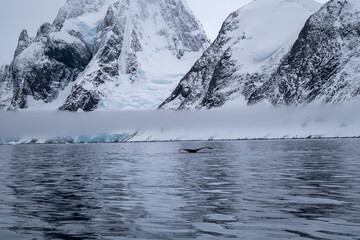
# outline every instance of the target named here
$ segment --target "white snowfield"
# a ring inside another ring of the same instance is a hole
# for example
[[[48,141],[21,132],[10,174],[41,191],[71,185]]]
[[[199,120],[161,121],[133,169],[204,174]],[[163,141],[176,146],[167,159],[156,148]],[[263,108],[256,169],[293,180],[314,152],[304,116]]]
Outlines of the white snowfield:
[[[181,60],[177,59],[174,55],[165,48],[159,48],[159,50],[151,53],[139,54],[140,69],[138,77],[134,82],[130,82],[126,74],[122,74],[116,81],[101,86],[100,90],[104,96],[99,105],[99,110],[146,110],[155,109],[160,105],[176,86],[180,80],[186,73],[188,70],[201,55],[199,52],[186,53]]]
[[[237,16],[232,19],[229,18],[227,21],[236,21],[238,25],[236,30],[229,32],[228,36],[234,43],[230,42],[225,45],[224,49],[232,48],[233,59],[237,61],[238,70],[238,74],[252,74],[257,72],[261,72],[264,68],[272,68],[277,65],[282,57],[286,54],[297,38],[307,19],[314,13],[319,10],[322,5],[313,0],[256,0],[245,6],[236,12]]]

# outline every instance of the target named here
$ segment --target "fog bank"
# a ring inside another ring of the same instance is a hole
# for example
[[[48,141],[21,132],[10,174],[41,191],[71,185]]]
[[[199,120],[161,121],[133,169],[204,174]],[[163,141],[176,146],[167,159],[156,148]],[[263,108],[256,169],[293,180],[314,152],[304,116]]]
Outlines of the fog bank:
[[[168,140],[191,140],[276,138],[335,137],[360,137],[360,114],[356,105],[309,105],[296,107],[279,107],[259,106],[245,107],[235,110],[185,111],[172,112],[168,111],[130,111],[108,112],[77,113],[55,112],[32,112],[28,111],[16,112],[0,112],[0,138],[11,142],[27,142],[35,139],[42,143],[49,139],[59,137],[71,137],[75,139],[86,136],[113,136],[119,136],[113,141],[145,141]]]

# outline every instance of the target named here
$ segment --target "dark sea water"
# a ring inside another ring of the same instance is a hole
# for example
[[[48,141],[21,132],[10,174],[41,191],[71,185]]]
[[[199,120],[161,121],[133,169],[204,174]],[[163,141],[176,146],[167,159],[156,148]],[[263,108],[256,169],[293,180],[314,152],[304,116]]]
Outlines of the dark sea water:
[[[97,144],[81,145],[38,145],[0,146],[0,239],[176,239],[266,239],[310,239],[323,240],[360,239],[360,139],[343,140],[302,140],[268,141],[201,142]],[[197,154],[178,153],[178,148],[210,146],[216,150]]]

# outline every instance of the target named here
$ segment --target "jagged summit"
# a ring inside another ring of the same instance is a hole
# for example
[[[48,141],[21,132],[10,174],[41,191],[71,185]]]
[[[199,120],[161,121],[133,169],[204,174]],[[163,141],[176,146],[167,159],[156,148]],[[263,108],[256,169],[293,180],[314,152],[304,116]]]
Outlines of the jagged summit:
[[[294,0],[290,1],[276,0],[256,0],[230,15],[223,25],[217,38],[201,58],[197,61],[188,74],[184,77],[171,95],[159,108],[164,109],[176,109],[209,108],[221,106],[227,102],[239,98],[244,99],[274,71],[282,58],[292,46],[308,17],[319,9],[322,5],[312,0]]]
[[[54,26],[49,23],[45,23],[39,29],[34,39],[28,37],[24,30],[20,35],[18,46],[16,50],[14,59],[10,66],[13,89],[13,94],[8,109],[13,110],[25,108],[29,108],[29,102],[40,101],[47,103],[54,101],[68,84],[74,81],[79,73],[83,71],[89,62],[92,55],[90,50],[80,34],[74,31],[54,31]]]
[[[208,45],[208,40],[202,27],[189,8],[184,0],[68,0],[60,10],[53,24],[46,23],[41,26],[34,39],[28,37],[26,31],[21,33],[18,46],[13,62],[9,68],[13,76],[13,95],[9,109],[58,109],[72,111],[82,110],[89,111],[101,108],[108,109],[153,109],[164,100],[187,70],[203,52]]]

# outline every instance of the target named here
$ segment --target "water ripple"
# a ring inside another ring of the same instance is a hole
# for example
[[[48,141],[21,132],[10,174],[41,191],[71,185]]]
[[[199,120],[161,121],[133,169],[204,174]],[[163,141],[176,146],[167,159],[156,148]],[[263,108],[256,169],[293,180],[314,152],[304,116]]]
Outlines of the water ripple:
[[[345,140],[299,140],[277,141],[201,142],[143,143],[80,145],[38,145],[0,146],[0,239],[174,239],[326,239],[339,240],[360,239],[360,157],[359,139]],[[199,154],[178,153],[179,148],[201,147],[207,145],[216,151]]]

